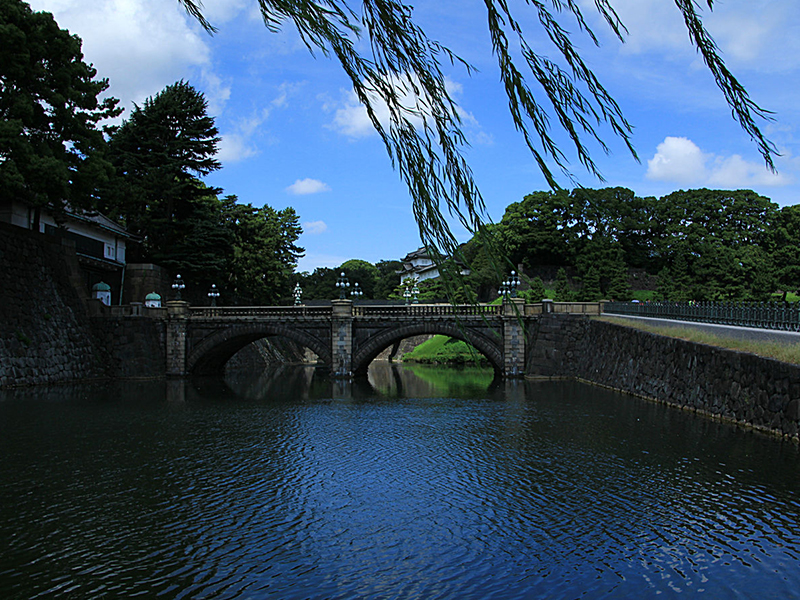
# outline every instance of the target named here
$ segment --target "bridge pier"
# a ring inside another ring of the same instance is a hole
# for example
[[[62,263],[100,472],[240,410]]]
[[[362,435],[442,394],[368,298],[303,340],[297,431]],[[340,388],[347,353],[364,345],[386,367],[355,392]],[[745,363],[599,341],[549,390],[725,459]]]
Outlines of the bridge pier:
[[[348,378],[352,376],[353,332],[353,306],[352,300],[340,299],[332,301],[331,330],[331,375],[336,378]]]
[[[526,338],[523,320],[525,308],[525,300],[521,298],[510,298],[508,302],[503,305],[503,376],[508,377],[524,377],[525,371],[525,364]]]
[[[189,314],[189,303],[184,301],[167,301],[166,345],[166,376],[171,377],[182,377],[186,375],[186,337]]]

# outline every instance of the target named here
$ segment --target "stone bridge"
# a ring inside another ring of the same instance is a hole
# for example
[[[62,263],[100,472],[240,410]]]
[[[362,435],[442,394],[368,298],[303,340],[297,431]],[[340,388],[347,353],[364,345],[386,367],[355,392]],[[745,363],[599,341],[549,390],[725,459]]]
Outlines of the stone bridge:
[[[543,312],[553,311],[553,303],[526,305],[523,299],[514,298],[501,305],[412,304],[408,305],[355,305],[349,300],[334,300],[331,306],[263,307],[192,307],[187,302],[175,301],[167,303],[166,353],[167,375],[218,374],[234,354],[253,341],[269,336],[283,336],[312,350],[336,377],[343,377],[365,373],[371,361],[382,351],[402,339],[422,334],[441,334],[466,341],[484,355],[499,374],[512,377],[523,376],[525,369],[526,345],[526,324]],[[599,312],[598,304],[581,305],[580,312]]]

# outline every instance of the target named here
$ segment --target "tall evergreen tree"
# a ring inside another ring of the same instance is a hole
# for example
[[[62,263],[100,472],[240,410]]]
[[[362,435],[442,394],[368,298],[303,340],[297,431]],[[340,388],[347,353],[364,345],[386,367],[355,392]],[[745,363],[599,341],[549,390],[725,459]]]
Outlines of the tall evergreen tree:
[[[599,271],[594,267],[590,267],[587,272],[583,277],[583,286],[580,292],[581,299],[584,301],[591,302],[603,299],[603,293],[601,289],[601,281]]]
[[[19,0],[0,0],[0,153],[0,198],[7,200],[18,199],[37,209],[47,208],[58,215],[66,204],[79,208],[94,208],[97,184],[109,176],[110,167],[98,151],[105,143],[99,124],[102,120],[121,114],[115,98],[98,99],[108,87],[107,79],[96,80],[96,70],[82,60],[81,39],[60,28],[50,13],[32,11],[29,5]]]
[[[288,302],[292,291],[291,284],[298,259],[302,256],[304,249],[295,245],[302,231],[297,214],[292,208],[277,210],[267,205],[257,209],[249,204],[238,204],[235,197],[226,197],[225,217],[234,239],[233,258],[225,285],[229,292],[233,303],[241,305],[271,305]]]
[[[144,254],[149,259],[159,261],[167,259],[178,236],[174,225],[191,216],[196,202],[209,194],[218,195],[222,190],[197,185],[197,179],[220,168],[220,163],[214,158],[218,150],[219,137],[213,118],[207,114],[207,103],[203,94],[184,81],[178,81],[153,97],[147,99],[142,107],[136,106],[130,116],[113,134],[109,143],[109,157],[116,168],[117,178],[108,189],[105,201],[108,205],[108,212],[120,217],[131,232],[142,237]]]

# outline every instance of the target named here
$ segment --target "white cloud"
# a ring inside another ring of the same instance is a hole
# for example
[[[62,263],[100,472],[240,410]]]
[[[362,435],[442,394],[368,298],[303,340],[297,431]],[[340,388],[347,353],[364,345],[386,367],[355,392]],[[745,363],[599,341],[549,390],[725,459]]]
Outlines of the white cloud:
[[[324,103],[323,110],[335,110],[331,128],[348,137],[355,139],[366,137],[376,134],[375,130],[364,105],[360,103],[355,93],[351,90],[343,92],[343,99],[337,103]],[[414,89],[420,89],[419,85],[413,85],[407,76],[392,79],[392,84],[401,100],[401,105],[408,111],[405,116],[413,124],[417,127],[421,127],[426,115],[430,113],[430,103],[427,98],[415,94]],[[375,115],[382,126],[388,129],[390,121],[390,112],[388,106],[375,94],[371,94]],[[445,85],[451,97],[455,98],[462,93],[463,85],[446,77]],[[474,116],[458,107],[458,111],[462,119],[475,129],[479,130],[480,126]]]
[[[782,173],[772,173],[762,164],[746,160],[738,154],[727,157],[719,156],[709,153],[703,153],[697,145],[686,137],[666,137],[664,141],[658,145],[656,153],[648,162],[646,177],[652,180],[665,181],[688,185],[706,185],[734,189],[767,186],[784,186],[793,182],[793,178]]]
[[[648,162],[647,178],[655,180],[672,181],[679,183],[691,183],[704,180],[707,176],[705,164],[708,157],[702,153],[699,147],[686,137],[666,137],[664,141],[658,145],[656,154]]]
[[[792,183],[792,178],[781,172],[774,173],[769,171],[764,164],[751,162],[744,159],[739,155],[733,155],[730,157],[716,160],[708,183],[715,186],[731,188],[742,188],[756,186],[783,186]]]
[[[375,133],[372,123],[364,106],[358,102],[355,92],[346,92],[346,96],[343,102],[344,105],[336,110],[333,121],[332,127],[340,133],[352,138],[358,138],[367,137]],[[383,105],[378,105],[377,110],[379,121],[385,123],[388,119],[388,109]]]
[[[311,235],[317,235],[323,233],[327,230],[327,225],[324,221],[318,220],[320,221],[305,222],[302,224],[304,232]]]
[[[295,183],[285,189],[287,192],[294,195],[307,195],[331,191],[331,188],[323,182],[315,179],[306,178],[304,179],[295,181]]]
[[[749,2],[716,2],[713,10],[708,10],[705,2],[699,3],[701,17],[706,28],[719,46],[726,61],[738,68],[743,65],[754,68],[760,72],[793,69],[800,63],[800,42],[796,33],[796,24],[800,15],[800,3],[757,0]],[[702,64],[690,39],[681,14],[674,2],[662,0],[614,0],[612,5],[628,30],[621,52],[625,54],[636,54],[650,52],[665,52],[673,59],[678,56],[691,60],[697,69]],[[581,0],[581,9],[594,16],[593,23],[597,31],[610,31],[596,10],[594,0]]]
[[[167,86],[183,78],[192,67],[203,71],[203,79],[213,85],[219,81],[212,73],[210,61],[209,37],[187,17],[177,1],[144,0],[31,0],[32,9],[52,12],[60,27],[65,28],[82,38],[85,61],[94,65],[100,78],[109,78],[109,93],[121,100],[122,107],[130,108],[132,102],[141,103]],[[221,101],[226,95],[225,88],[220,84],[214,102]]]
[[[224,164],[228,164],[240,161],[258,154],[258,150],[254,143],[252,143],[247,135],[239,133],[222,134],[219,146],[219,151],[216,158]]]
[[[303,85],[297,84],[282,83],[278,88],[278,94],[267,107],[253,113],[250,117],[238,119],[226,132],[221,135],[220,150],[218,158],[221,162],[226,163],[236,162],[258,154],[259,149],[255,139],[258,136],[267,138],[269,143],[276,143],[275,138],[263,131],[262,126],[269,118],[275,109],[286,109],[289,105],[289,98],[296,93]]]

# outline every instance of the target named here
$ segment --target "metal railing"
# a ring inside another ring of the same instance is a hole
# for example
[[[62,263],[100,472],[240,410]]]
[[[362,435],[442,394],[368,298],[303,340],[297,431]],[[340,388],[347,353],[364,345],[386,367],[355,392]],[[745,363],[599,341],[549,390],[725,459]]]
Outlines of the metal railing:
[[[432,304],[408,304],[410,305],[364,306],[353,306],[354,317],[430,317],[501,316],[503,309],[502,305],[492,305],[484,304],[470,305]]]
[[[301,319],[330,319],[333,309],[329,306],[256,306],[254,307],[189,307],[190,318],[202,319],[233,318],[239,319],[248,318]]]
[[[642,303],[620,302],[607,302],[602,310],[606,314],[615,314],[709,323],[745,327],[759,328],[788,331],[800,331],[800,303],[770,302],[730,302],[726,303],[702,302],[646,302]]]

